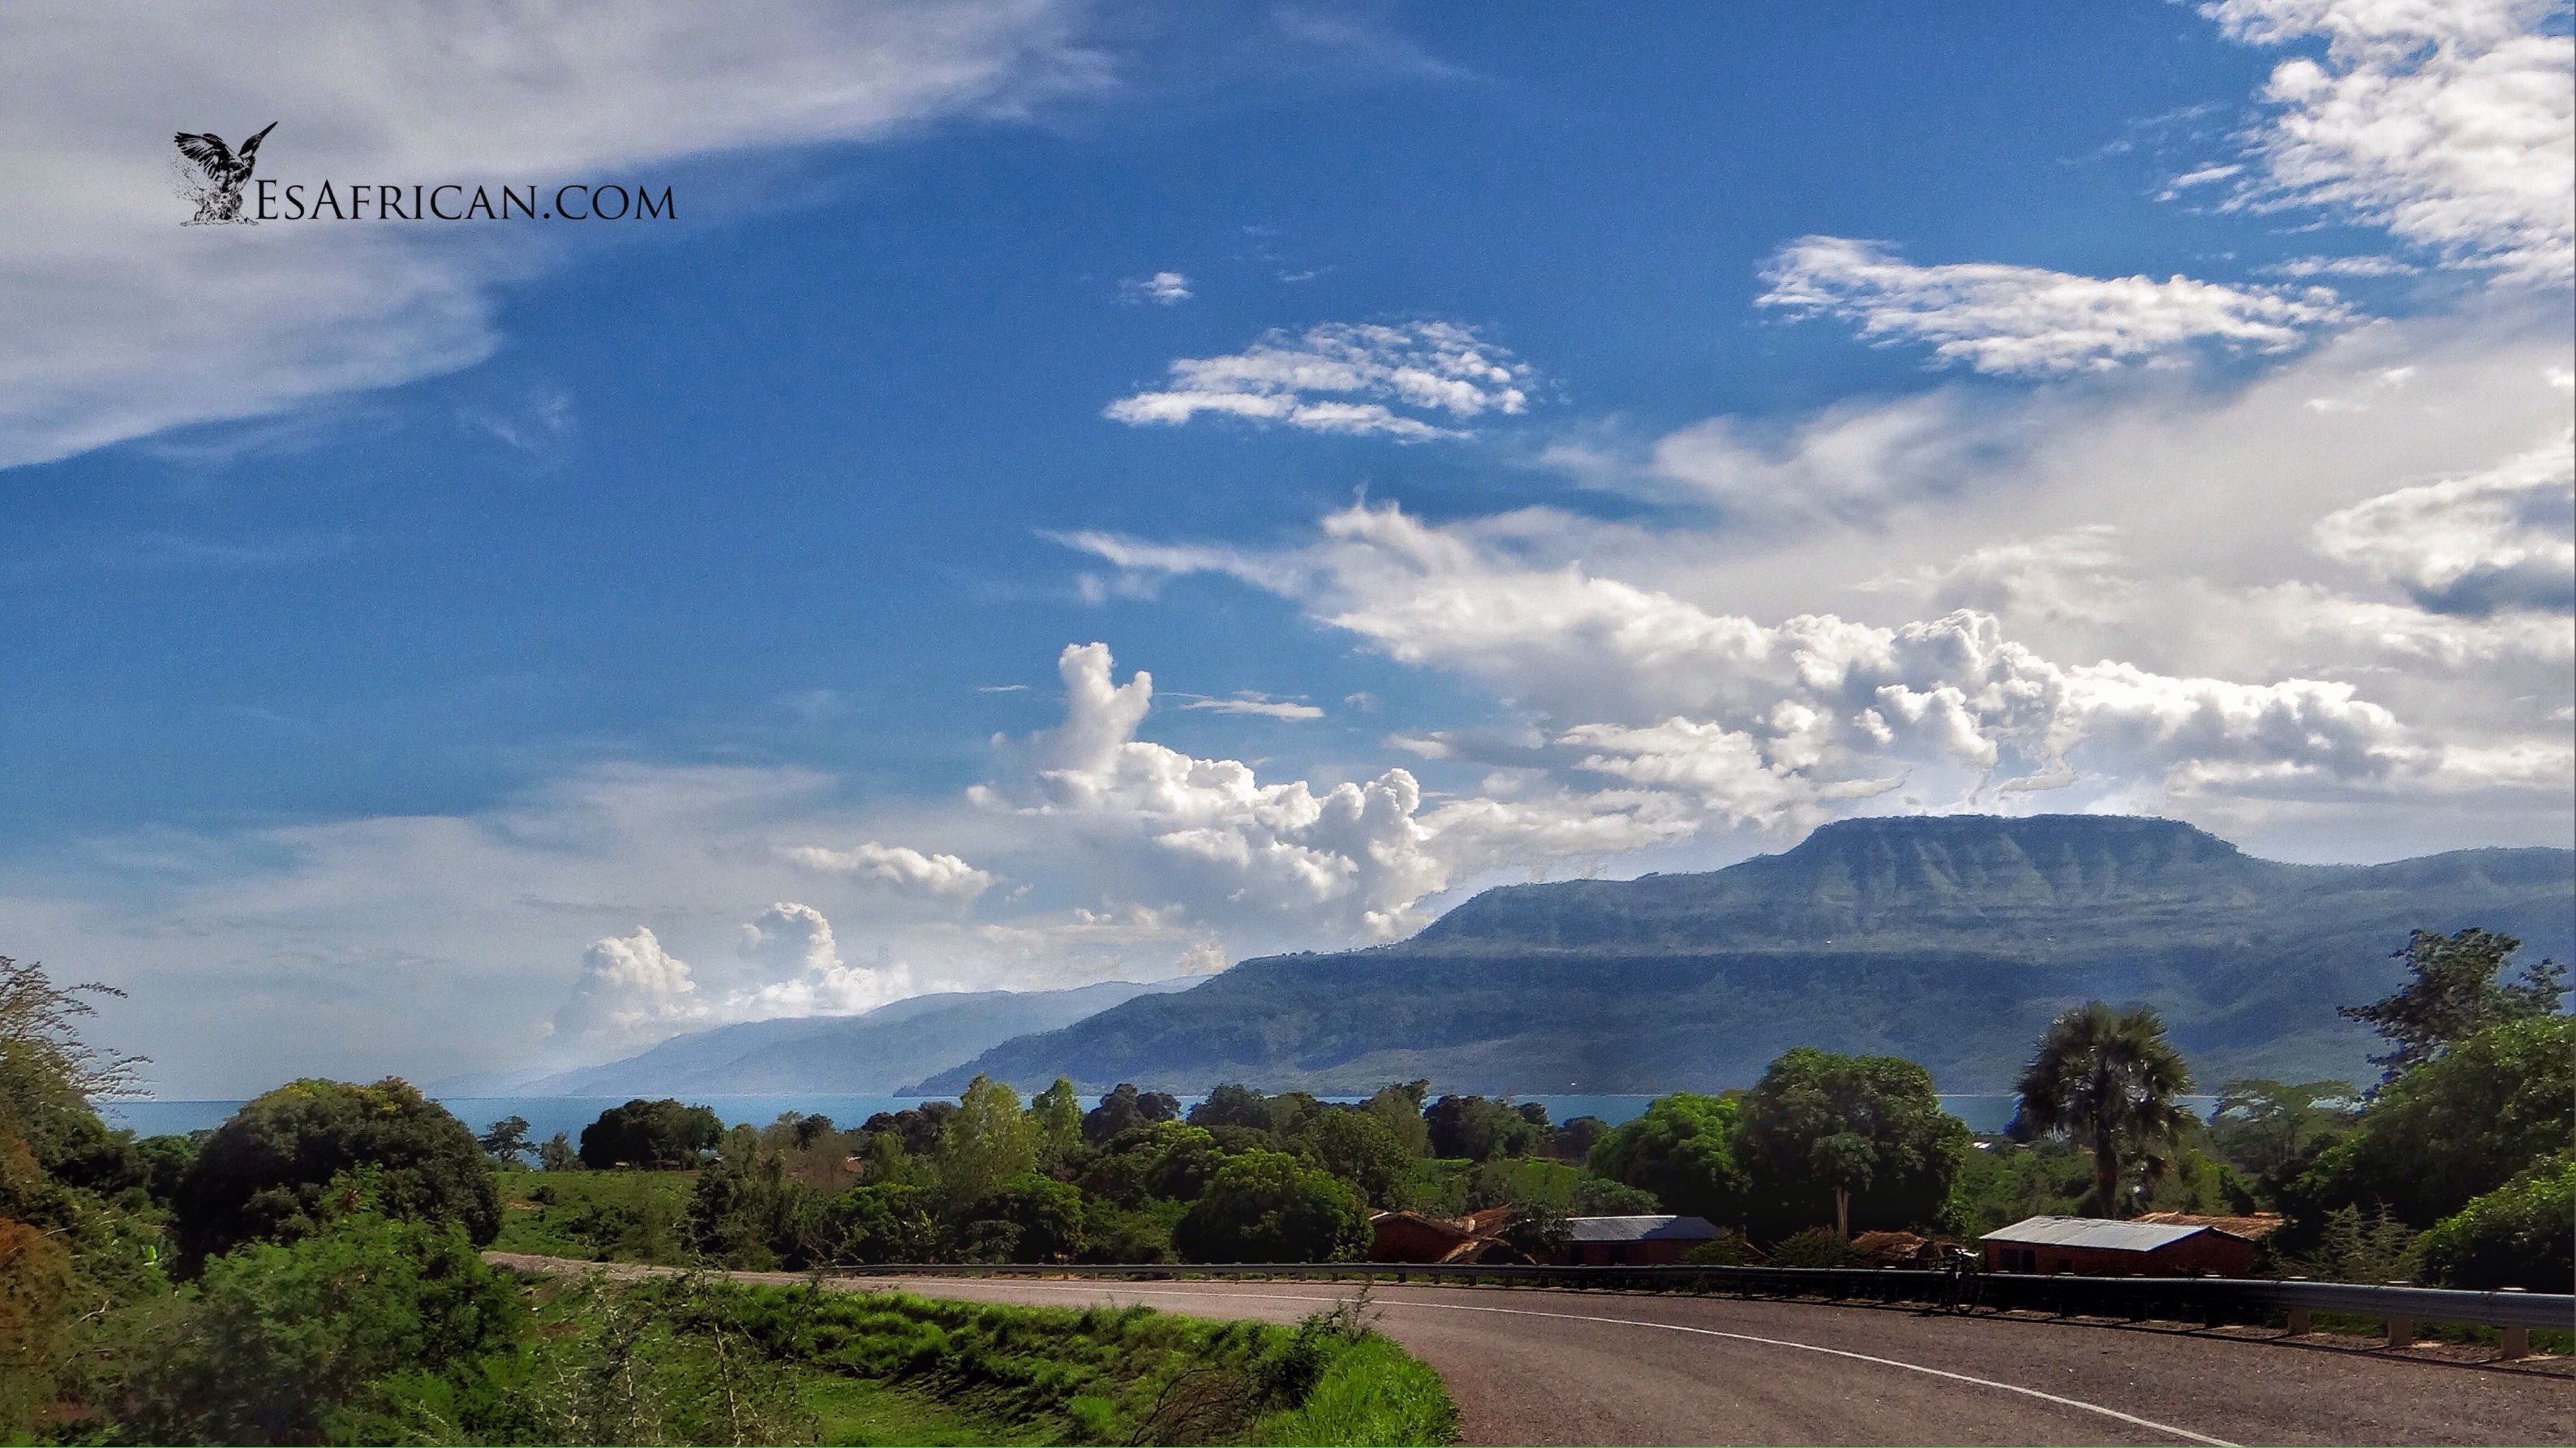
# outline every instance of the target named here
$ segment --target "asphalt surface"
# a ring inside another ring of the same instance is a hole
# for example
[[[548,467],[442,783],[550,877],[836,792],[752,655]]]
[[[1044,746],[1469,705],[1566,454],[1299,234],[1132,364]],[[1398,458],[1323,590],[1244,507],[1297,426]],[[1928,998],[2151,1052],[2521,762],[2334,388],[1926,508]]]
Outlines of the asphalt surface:
[[[2426,1353],[2365,1352],[2319,1339],[2284,1340],[1989,1317],[1928,1316],[1906,1309],[1587,1292],[1380,1286],[1372,1294],[1380,1329],[1438,1370],[1461,1408],[1463,1441],[1482,1444],[2576,1443],[2576,1376],[2562,1359],[2525,1367],[2475,1365]],[[1293,1321],[1356,1291],[1355,1286],[1289,1282],[1170,1282],[872,1277],[831,1281],[828,1286],[985,1301],[1077,1306],[1136,1303],[1205,1316]],[[539,1270],[586,1270],[592,1265],[499,1258]]]

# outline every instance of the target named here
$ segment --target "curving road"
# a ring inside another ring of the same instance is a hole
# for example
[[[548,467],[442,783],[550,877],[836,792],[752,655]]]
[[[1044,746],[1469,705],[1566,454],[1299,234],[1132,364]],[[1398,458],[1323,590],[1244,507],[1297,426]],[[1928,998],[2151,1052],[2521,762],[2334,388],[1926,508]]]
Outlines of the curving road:
[[[2433,1357],[2192,1333],[2118,1329],[2025,1319],[1926,1317],[1909,1310],[1607,1293],[1378,1286],[1379,1328],[1440,1371],[1461,1408],[1464,1441],[1490,1444],[1963,1443],[2576,1443],[2576,1378],[2562,1359],[2534,1367],[2480,1367]],[[1356,1290],[1319,1283],[1045,1281],[927,1277],[843,1279],[830,1286],[986,1301],[1072,1305],[1137,1303],[1207,1316],[1292,1321]],[[502,1258],[538,1270],[586,1270],[591,1265]]]

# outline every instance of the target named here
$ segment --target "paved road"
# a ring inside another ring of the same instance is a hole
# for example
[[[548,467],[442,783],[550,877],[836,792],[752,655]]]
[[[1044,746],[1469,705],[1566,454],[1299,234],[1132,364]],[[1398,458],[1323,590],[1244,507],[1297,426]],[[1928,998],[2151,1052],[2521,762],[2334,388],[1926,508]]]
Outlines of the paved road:
[[[2482,1368],[2413,1355],[2025,1320],[1921,1316],[1911,1311],[1722,1299],[1380,1285],[1381,1329],[1440,1371],[1461,1407],[1464,1441],[1484,1444],[1981,1443],[2576,1443],[2576,1379],[2561,1364],[2539,1369]],[[1210,1316],[1294,1320],[1355,1289],[1318,1283],[1029,1281],[1024,1279],[870,1278],[846,1286],[976,1300],[1071,1305],[1136,1303]]]

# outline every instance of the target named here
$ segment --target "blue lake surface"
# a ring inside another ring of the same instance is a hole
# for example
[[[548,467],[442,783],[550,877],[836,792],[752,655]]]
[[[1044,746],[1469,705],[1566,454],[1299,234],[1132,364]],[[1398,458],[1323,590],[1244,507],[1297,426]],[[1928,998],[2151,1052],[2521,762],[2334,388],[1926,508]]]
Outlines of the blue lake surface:
[[[581,1129],[627,1098],[522,1097],[441,1097],[442,1104],[477,1131],[502,1118],[516,1114],[529,1122],[531,1139],[541,1141],[560,1131],[577,1142]],[[855,1126],[877,1112],[902,1110],[927,1098],[878,1095],[756,1095],[694,1098],[715,1110],[727,1124],[765,1125],[786,1111],[827,1116],[843,1127]],[[104,1104],[101,1112],[112,1125],[129,1126],[141,1135],[178,1134],[215,1127],[243,1103],[236,1101],[130,1101]],[[1533,1095],[1512,1098],[1542,1104],[1554,1122],[1590,1114],[1614,1126],[1643,1113],[1651,1095]],[[2012,1115],[2015,1098],[2008,1095],[1943,1095],[1944,1107],[1978,1133],[2000,1132]],[[2215,1098],[2185,1098],[2204,1112]]]

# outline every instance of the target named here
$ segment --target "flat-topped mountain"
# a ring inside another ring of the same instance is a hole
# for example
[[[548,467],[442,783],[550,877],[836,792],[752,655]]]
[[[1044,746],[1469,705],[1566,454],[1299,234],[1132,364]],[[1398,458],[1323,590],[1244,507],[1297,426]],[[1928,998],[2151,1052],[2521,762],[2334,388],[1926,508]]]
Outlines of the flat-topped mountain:
[[[1442,1089],[1529,1093],[1656,1091],[1748,1085],[1790,1045],[1909,1056],[1931,1068],[1945,1091],[2005,1090],[2051,1014],[2086,997],[2157,1004],[2206,1085],[2243,1075],[2368,1080],[2372,1038],[2334,1011],[2387,993],[2402,972],[2392,957],[2412,930],[2480,926],[2521,936],[2527,958],[2576,955],[2576,851],[2483,848],[2366,867],[2267,862],[2179,821],[2114,816],[1946,817],[1851,820],[1823,827],[1795,848],[1713,872],[1505,887],[1480,893],[1408,941],[1370,950],[1251,959],[1184,993],[1134,1000],[1067,1027],[1012,1040],[922,1085],[951,1093],[979,1070],[1030,1088],[1066,1074],[1088,1089],[1126,1080],[1177,1091],[1234,1079],[1272,1089],[1365,1091],[1387,1080],[1428,1076]]]

